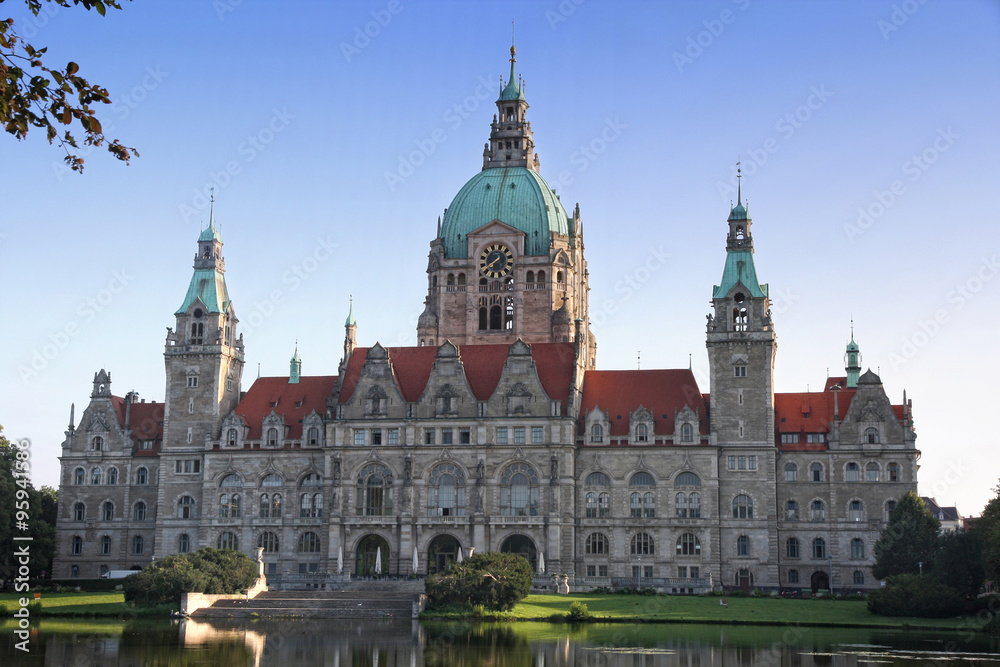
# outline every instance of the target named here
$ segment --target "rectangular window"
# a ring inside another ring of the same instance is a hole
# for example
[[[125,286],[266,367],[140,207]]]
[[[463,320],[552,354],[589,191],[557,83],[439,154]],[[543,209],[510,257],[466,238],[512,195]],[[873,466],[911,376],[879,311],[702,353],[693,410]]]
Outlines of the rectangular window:
[[[387,444],[391,446],[399,444],[399,428],[388,429],[388,442]]]
[[[531,432],[532,444],[540,444],[544,442],[544,431],[543,427],[532,427]]]
[[[691,566],[690,569],[690,578],[696,579],[700,577],[700,566]]]
[[[797,444],[799,441],[799,433],[782,433],[781,436],[781,444]]]
[[[193,388],[199,387],[198,386],[198,378],[194,376],[192,376],[187,378],[187,386]]]
[[[179,461],[176,461],[175,470],[176,473],[181,473],[182,471],[182,467],[183,463],[181,460],[177,460]]]
[[[435,432],[432,428],[425,431],[425,444],[430,445],[434,445],[436,441],[435,436]]]
[[[654,576],[653,571],[653,566],[643,566],[643,578],[651,578]]]
[[[825,434],[821,433],[808,433],[806,436],[806,442],[810,444],[820,444],[825,442]]]
[[[641,577],[641,567],[639,566],[632,566],[632,577],[637,579]]]
[[[371,445],[382,445],[382,433],[381,429],[373,429],[371,432]]]
[[[357,446],[361,446],[365,445],[365,431],[362,429],[354,429],[354,444]]]
[[[498,427],[496,430],[496,440],[497,444],[508,444],[508,427]]]
[[[446,445],[453,444],[453,429],[441,429],[441,444]]]
[[[736,457],[732,455],[727,457],[727,467],[730,471],[736,469]]]
[[[598,568],[598,576],[605,577],[609,576],[608,575],[608,566],[606,565],[599,565]]]
[[[459,429],[459,444],[471,444],[471,430],[467,428]]]
[[[738,470],[747,470],[747,457],[742,455],[738,457]]]
[[[734,377],[746,377],[746,366],[734,366]]]
[[[685,566],[679,566],[677,569],[677,573],[678,578],[687,578],[688,574],[688,568]]]
[[[591,565],[587,565],[587,576],[592,577],[593,577],[597,576],[596,571],[597,573],[597,569],[596,566]]]
[[[514,444],[525,444],[525,427],[514,427]]]
[[[748,458],[748,466],[749,470],[757,470],[757,455],[750,455]]]

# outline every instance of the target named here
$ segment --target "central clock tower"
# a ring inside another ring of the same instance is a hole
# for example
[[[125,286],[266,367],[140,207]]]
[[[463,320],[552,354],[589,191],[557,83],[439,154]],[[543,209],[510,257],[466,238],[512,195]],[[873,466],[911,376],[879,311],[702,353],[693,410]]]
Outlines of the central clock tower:
[[[417,328],[418,346],[437,346],[448,340],[457,345],[484,344],[510,344],[520,339],[528,343],[579,343],[584,368],[593,368],[597,345],[589,330],[587,298],[589,289],[579,205],[568,215],[557,193],[541,176],[530,123],[526,118],[528,105],[515,70],[515,48],[511,46],[510,79],[502,83],[491,125],[489,142],[484,146],[482,170],[462,187],[438,222],[436,238],[432,241],[428,260],[428,292]]]

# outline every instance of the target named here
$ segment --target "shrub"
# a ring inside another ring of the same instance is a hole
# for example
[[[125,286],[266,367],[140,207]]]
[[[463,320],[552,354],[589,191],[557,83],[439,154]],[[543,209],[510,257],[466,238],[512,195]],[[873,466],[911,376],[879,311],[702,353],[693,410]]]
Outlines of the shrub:
[[[645,596],[653,596],[657,595],[657,589],[650,587],[643,587],[645,588],[639,589],[638,594]]]
[[[602,586],[592,589],[591,592],[593,594],[612,594],[615,592],[609,587]]]
[[[184,592],[195,592],[214,594],[236,594],[252,585],[257,575],[256,564],[247,555],[237,551],[205,548],[193,553],[165,557],[143,571],[122,579],[126,601],[141,606],[153,606],[161,604],[179,604]]]
[[[571,603],[569,607],[568,620],[576,622],[591,619],[591,612],[590,614],[587,604],[576,601]]]
[[[965,604],[962,596],[930,575],[914,575],[904,574],[890,577],[885,587],[869,592],[867,605],[870,612],[885,616],[908,616],[932,618],[942,618],[958,616],[962,611]]]
[[[481,605],[490,610],[508,611],[528,594],[533,581],[533,571],[525,557],[509,553],[488,552],[475,555],[461,563],[453,563],[447,570],[427,577],[425,588],[430,604],[460,604]]]

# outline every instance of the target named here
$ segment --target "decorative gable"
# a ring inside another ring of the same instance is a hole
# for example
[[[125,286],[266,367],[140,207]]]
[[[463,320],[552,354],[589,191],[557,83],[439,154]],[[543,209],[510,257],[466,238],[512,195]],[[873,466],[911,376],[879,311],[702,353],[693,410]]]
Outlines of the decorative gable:
[[[690,445],[695,445],[700,444],[701,439],[701,435],[699,431],[699,416],[690,406],[685,404],[683,408],[679,411],[675,411],[674,421],[675,429],[673,440],[673,444]]]
[[[585,421],[585,443],[592,445],[602,445],[610,443],[610,420],[608,416],[599,406],[595,406],[586,416]]]
[[[631,444],[636,445],[654,444],[655,440],[654,431],[654,420],[652,414],[645,407],[641,406],[630,414],[630,436],[629,440]]]

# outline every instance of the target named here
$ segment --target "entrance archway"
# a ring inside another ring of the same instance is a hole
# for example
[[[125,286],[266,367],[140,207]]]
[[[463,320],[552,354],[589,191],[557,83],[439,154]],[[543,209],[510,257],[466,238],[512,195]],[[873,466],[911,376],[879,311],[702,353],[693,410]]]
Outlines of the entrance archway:
[[[461,546],[458,540],[454,537],[450,535],[438,535],[430,543],[428,550],[428,574],[445,570],[452,562],[456,561]]]
[[[827,573],[822,571],[815,571],[811,577],[811,585],[812,593],[815,594],[821,590],[829,590],[829,577]]]
[[[390,574],[390,550],[387,541],[379,535],[370,534],[364,537],[358,544],[356,552],[356,575],[361,576],[374,576],[376,568],[376,557],[381,556],[381,574]]]
[[[753,573],[746,569],[740,569],[736,575],[736,585],[743,590],[750,590],[753,585]]]
[[[537,570],[537,551],[534,542],[526,536],[522,535],[513,535],[504,540],[501,546],[500,551],[504,553],[514,553],[522,556],[527,559],[533,570]]]

